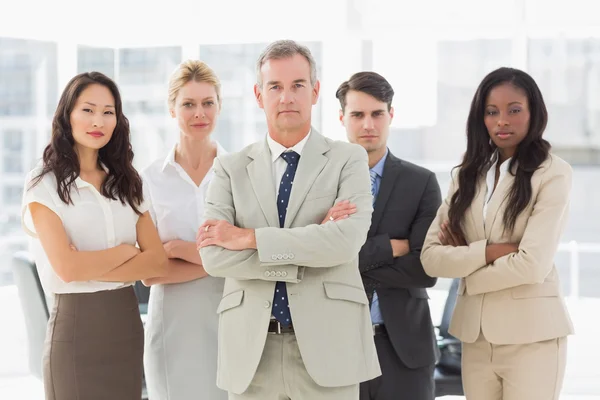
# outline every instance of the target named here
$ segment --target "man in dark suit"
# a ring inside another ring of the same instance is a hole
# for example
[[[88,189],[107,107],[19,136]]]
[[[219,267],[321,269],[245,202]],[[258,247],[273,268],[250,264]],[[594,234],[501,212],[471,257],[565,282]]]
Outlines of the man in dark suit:
[[[394,111],[391,105],[394,92],[387,80],[375,72],[360,72],[341,84],[336,93],[341,105],[340,120],[346,129],[349,141],[363,146],[368,152],[374,208],[368,237],[359,254],[359,267],[369,300],[377,350],[383,376],[361,384],[360,400],[432,400],[435,396],[433,375],[437,354],[436,339],[431,319],[426,288],[434,285],[437,281],[424,272],[420,259],[420,253],[426,233],[441,203],[441,193],[435,174],[428,170],[395,157],[386,146]]]

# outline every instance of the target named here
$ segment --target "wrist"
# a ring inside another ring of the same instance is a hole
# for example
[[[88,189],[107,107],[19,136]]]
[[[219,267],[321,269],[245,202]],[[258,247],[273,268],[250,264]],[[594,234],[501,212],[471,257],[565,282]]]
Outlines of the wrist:
[[[246,248],[249,249],[257,249],[256,239],[255,230],[253,229],[246,229]]]
[[[133,245],[132,245],[127,244],[123,246],[126,246],[128,260],[134,257],[140,253],[140,249]]]
[[[168,258],[182,258],[182,254],[184,249],[183,243],[182,243],[178,241],[174,241],[171,246],[170,245],[167,254]]]

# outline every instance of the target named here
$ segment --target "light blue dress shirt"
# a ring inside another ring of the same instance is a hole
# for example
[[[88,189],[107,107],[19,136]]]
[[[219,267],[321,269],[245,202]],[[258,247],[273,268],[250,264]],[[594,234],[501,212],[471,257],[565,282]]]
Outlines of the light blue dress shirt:
[[[389,150],[386,150],[385,154],[379,162],[372,168],[370,170],[372,186],[373,200],[374,205],[378,194],[384,170],[384,165],[388,155]],[[372,300],[370,313],[373,324],[382,324],[384,323],[379,304],[378,296],[376,291],[374,291]]]

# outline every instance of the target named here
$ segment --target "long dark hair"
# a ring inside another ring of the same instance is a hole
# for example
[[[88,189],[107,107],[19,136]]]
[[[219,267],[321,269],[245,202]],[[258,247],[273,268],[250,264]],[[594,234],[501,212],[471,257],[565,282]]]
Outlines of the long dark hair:
[[[491,157],[496,148],[490,142],[490,137],[484,122],[486,102],[490,92],[494,88],[502,84],[508,83],[524,91],[528,99],[530,114],[530,120],[529,129],[526,136],[520,143],[510,161],[509,171],[516,178],[507,196],[508,202],[504,216],[504,228],[510,232],[514,229],[517,217],[527,206],[530,202],[532,197],[531,178],[533,174],[548,157],[551,146],[542,136],[548,122],[548,113],[540,90],[533,78],[521,70],[510,68],[499,68],[488,74],[480,84],[473,98],[467,122],[467,150],[461,163],[455,168],[460,168],[458,175],[458,189],[452,196],[449,207],[449,219],[451,230],[456,232],[460,231],[463,218],[466,211],[471,205],[476,193],[477,183],[492,165]]]
[[[108,174],[101,187],[101,195],[113,200],[119,199],[123,204],[128,203],[136,213],[140,215],[139,206],[143,200],[142,180],[132,164],[134,155],[130,141],[130,133],[129,122],[123,113],[121,97],[117,85],[110,78],[99,72],[87,72],[78,75],[70,80],[62,94],[53,118],[51,140],[43,152],[43,165],[41,173],[34,179],[32,186],[37,184],[46,174],[51,172],[55,175],[60,199],[67,204],[73,204],[71,197],[70,190],[80,173],[80,165],[78,156],[74,148],[75,143],[70,122],[70,115],[82,91],[92,84],[99,84],[110,90],[115,102],[116,125],[110,141],[99,150],[98,163],[104,164],[108,170]]]

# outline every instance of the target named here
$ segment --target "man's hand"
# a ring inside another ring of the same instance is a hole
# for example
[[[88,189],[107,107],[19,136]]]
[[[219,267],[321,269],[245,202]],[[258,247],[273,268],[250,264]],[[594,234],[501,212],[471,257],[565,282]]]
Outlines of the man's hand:
[[[390,240],[393,252],[393,257],[395,258],[403,256],[409,253],[410,251],[410,245],[408,240],[406,239],[392,239]]]
[[[214,245],[222,247],[226,249],[236,251],[248,249],[256,249],[256,239],[254,229],[249,229],[239,228],[223,220],[207,220],[200,227],[196,237],[196,244],[198,249],[208,246]]]
[[[438,237],[442,245],[448,245],[456,247],[459,246],[466,246],[467,244],[462,231],[456,232],[451,231],[449,222],[445,221],[441,226],[441,230],[438,234]]]
[[[321,224],[324,224],[331,221],[334,222],[347,218],[352,214],[356,213],[357,209],[356,210],[356,205],[352,203],[348,200],[343,200],[334,205],[327,213],[324,219]]]

